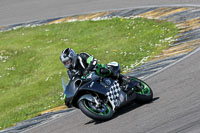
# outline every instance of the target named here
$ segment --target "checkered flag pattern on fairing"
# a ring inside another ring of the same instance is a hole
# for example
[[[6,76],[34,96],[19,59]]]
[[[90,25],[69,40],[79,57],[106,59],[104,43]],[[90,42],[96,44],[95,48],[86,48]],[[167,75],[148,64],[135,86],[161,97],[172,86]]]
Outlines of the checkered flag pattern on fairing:
[[[118,93],[122,90],[121,89],[119,85],[118,81],[114,81],[116,82],[113,82],[113,84],[110,89],[106,94],[107,95],[109,100],[113,107],[114,109],[117,105],[118,107],[120,103],[119,96],[120,94]]]

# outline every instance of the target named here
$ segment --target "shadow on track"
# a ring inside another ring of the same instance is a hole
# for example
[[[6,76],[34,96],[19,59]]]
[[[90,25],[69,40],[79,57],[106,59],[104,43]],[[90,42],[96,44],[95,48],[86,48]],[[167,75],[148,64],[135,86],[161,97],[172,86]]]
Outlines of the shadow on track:
[[[117,110],[117,111],[114,116],[111,120],[112,120],[117,117],[124,114],[129,112],[140,107],[144,105],[147,105],[145,104],[140,104],[134,103],[132,104],[130,106],[130,104],[123,107]],[[85,125],[93,124],[96,125],[106,122],[107,121],[100,121],[90,120],[90,121],[84,124]],[[153,98],[152,102],[146,104],[150,104],[159,99],[161,97],[157,97]]]

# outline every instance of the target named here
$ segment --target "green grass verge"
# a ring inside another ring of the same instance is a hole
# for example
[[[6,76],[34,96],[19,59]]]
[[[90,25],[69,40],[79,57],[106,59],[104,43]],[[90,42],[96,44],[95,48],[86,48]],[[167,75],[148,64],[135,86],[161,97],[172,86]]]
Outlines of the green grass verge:
[[[59,55],[63,49],[69,47],[74,49],[77,53],[82,52],[87,52],[97,58],[102,63],[107,63],[112,61],[116,61],[120,63],[123,71],[126,72],[145,61],[149,60],[154,56],[160,53],[162,49],[167,48],[178,31],[173,23],[164,21],[150,20],[141,18],[131,19],[114,18],[110,20],[90,21],[75,22],[47,25],[35,27],[22,28],[15,30],[3,32],[0,33],[0,129],[2,129],[13,125],[17,122],[28,119],[35,116],[40,112],[59,105],[63,105],[62,95],[61,76],[67,72],[59,59]]]

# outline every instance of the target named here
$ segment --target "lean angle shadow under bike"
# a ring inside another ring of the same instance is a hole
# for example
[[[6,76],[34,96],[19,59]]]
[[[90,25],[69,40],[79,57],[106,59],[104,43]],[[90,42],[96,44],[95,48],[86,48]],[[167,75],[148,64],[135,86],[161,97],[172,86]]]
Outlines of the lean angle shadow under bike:
[[[66,85],[64,78],[62,78],[62,82],[64,90],[64,98],[66,106],[70,108],[71,106],[78,108],[87,116],[97,121],[105,121],[111,119],[116,111],[121,107],[128,104],[135,102],[144,104],[152,101],[153,95],[152,89],[143,81],[134,77],[128,77],[132,80],[131,81],[126,87],[127,87],[128,91],[122,91],[122,87],[119,83],[118,80],[114,80],[110,78],[104,78],[99,76],[94,73],[96,72],[91,72],[85,79],[77,78],[75,78],[69,81],[68,85]],[[119,64],[116,69],[120,70]],[[115,67],[117,66],[112,66]]]

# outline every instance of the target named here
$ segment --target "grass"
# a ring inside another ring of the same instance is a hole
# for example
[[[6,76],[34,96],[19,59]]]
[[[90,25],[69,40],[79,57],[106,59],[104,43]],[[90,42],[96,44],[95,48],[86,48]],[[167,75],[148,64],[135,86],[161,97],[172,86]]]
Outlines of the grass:
[[[59,60],[59,56],[62,50],[69,47],[74,49],[77,53],[82,52],[86,52],[91,54],[98,59],[100,63],[107,63],[112,61],[116,61],[120,63],[124,73],[159,54],[163,48],[167,48],[178,31],[173,23],[163,21],[151,20],[140,18],[132,19],[114,18],[110,20],[90,21],[75,22],[47,25],[35,27],[21,28],[16,30],[8,31],[0,33],[0,129],[3,129],[13,125],[17,122],[28,119],[37,115],[42,111],[56,106],[63,105],[63,92],[61,84],[61,77],[65,75],[66,71],[63,65]]]

